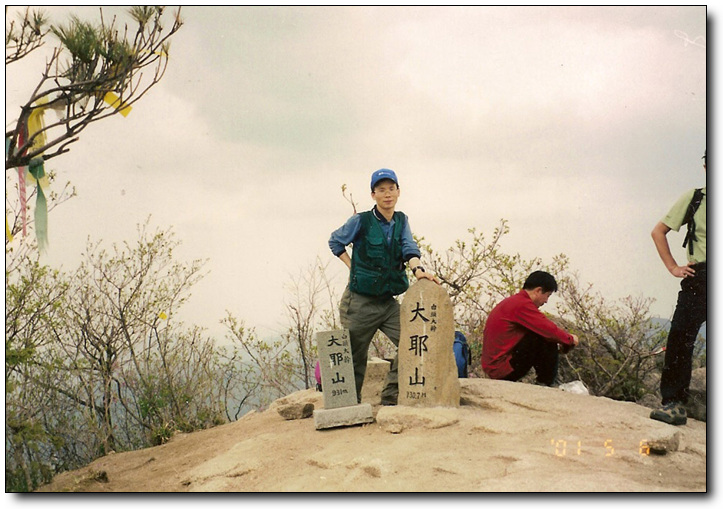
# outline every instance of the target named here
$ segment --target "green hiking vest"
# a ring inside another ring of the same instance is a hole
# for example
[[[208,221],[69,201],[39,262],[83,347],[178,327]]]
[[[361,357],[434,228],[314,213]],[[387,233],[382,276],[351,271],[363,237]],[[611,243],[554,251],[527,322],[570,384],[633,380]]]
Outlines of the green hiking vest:
[[[395,212],[393,218],[395,222],[392,233],[391,241],[388,245],[378,220],[371,211],[361,213],[361,229],[358,237],[358,241],[354,242],[349,286],[351,291],[364,295],[379,296],[387,296],[398,295],[405,292],[409,285],[402,255],[402,231],[405,220],[404,214],[400,212]]]

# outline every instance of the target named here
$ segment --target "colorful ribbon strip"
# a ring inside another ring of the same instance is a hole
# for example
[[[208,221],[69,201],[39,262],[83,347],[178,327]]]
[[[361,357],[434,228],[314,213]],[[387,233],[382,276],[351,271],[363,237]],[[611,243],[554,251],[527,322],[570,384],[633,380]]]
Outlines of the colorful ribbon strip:
[[[120,98],[115,93],[111,92],[107,92],[104,97],[104,101],[112,107],[116,108],[119,113],[125,117],[127,117],[130,112],[132,107],[122,102]]]
[[[46,251],[48,244],[48,230],[47,201],[41,183],[45,177],[44,164],[42,156],[31,159],[29,166],[30,174],[34,177],[37,184],[36,190],[37,190],[35,213],[34,215],[36,236],[38,244],[38,248],[41,253]]]

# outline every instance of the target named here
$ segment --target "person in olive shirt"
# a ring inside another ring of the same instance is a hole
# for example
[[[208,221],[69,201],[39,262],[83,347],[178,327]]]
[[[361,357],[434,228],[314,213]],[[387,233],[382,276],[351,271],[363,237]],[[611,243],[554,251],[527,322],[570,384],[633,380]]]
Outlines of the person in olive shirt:
[[[340,303],[340,316],[342,327],[349,329],[358,402],[361,402],[361,392],[366,370],[368,350],[375,332],[380,329],[398,348],[400,333],[400,306],[394,296],[404,293],[409,285],[405,265],[406,261],[417,279],[427,278],[440,284],[438,279],[423,268],[420,263],[421,253],[412,235],[407,215],[394,209],[401,193],[396,173],[388,169],[380,169],[373,173],[371,179],[371,197],[377,203],[371,210],[353,215],[345,224],[331,234],[329,245],[331,250],[350,270],[349,281]],[[398,356],[395,355],[381,394],[381,404],[386,405],[396,405],[398,397]],[[352,257],[345,249],[349,244],[353,244]]]
[[[686,219],[686,213],[691,205],[696,190],[691,190],[683,194],[662,220],[656,224],[651,234],[658,253],[666,268],[674,277],[682,278],[679,294],[668,337],[660,387],[663,407],[651,411],[650,418],[675,425],[687,424],[686,406],[691,378],[693,349],[698,332],[703,323],[707,321],[707,268],[706,245],[706,187],[701,190],[700,202],[693,218],[692,233],[690,228],[683,246],[687,245],[687,264],[679,266],[671,252],[666,235],[672,230],[678,231],[683,224],[689,223]],[[706,156],[703,155],[703,166],[706,171]]]

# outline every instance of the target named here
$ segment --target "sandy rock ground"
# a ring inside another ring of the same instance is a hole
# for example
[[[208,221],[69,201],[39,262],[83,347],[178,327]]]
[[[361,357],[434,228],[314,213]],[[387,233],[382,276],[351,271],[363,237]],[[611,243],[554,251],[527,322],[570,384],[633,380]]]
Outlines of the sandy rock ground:
[[[670,492],[707,492],[706,457],[706,423],[690,419],[685,426],[676,427],[650,420],[648,407],[528,384],[479,379],[462,379],[462,405],[458,408],[373,407],[375,423],[316,431],[313,417],[287,420],[277,411],[283,406],[313,403],[316,408],[323,408],[323,394],[311,390],[298,392],[274,403],[265,412],[252,412],[236,422],[203,431],[177,435],[164,446],[108,455],[79,470],[64,473],[40,491],[63,492]]]

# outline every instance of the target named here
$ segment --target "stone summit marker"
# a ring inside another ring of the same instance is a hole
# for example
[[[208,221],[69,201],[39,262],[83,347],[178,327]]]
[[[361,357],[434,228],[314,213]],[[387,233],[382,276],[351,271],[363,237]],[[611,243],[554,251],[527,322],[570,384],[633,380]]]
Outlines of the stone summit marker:
[[[342,329],[329,331],[318,332],[315,336],[321,371],[321,382],[324,401],[324,409],[314,410],[314,417],[316,430],[322,429],[368,423],[373,422],[373,416],[371,404],[357,404],[356,388],[350,341],[348,330]]]
[[[446,292],[440,285],[422,278],[409,288],[405,294],[401,307],[401,330],[398,354],[399,388],[398,405],[429,407],[458,407],[460,403],[460,385],[453,351],[454,331],[453,305]]]

